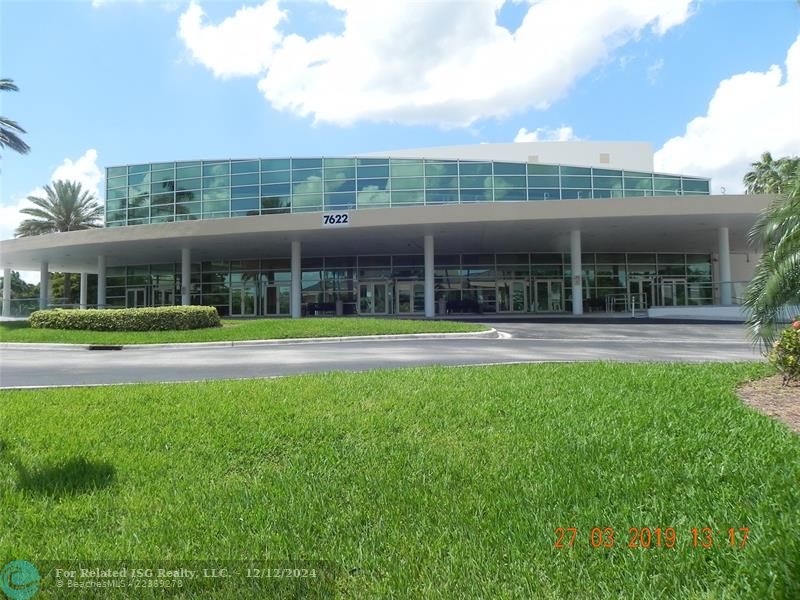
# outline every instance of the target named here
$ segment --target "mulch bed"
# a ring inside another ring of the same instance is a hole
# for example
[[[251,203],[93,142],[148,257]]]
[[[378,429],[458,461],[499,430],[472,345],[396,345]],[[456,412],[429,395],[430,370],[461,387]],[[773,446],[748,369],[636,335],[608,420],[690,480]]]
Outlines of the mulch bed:
[[[737,392],[744,402],[765,414],[783,421],[795,432],[800,434],[800,383],[794,381],[788,385],[783,385],[782,376],[778,375],[749,382],[739,388]]]

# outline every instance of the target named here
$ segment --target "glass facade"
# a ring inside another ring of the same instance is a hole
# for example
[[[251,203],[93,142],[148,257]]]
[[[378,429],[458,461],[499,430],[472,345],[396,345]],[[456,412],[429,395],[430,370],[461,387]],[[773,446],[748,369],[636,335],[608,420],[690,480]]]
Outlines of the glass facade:
[[[494,313],[571,312],[571,278],[569,253],[524,253],[435,255],[434,264],[436,313]],[[424,311],[424,270],[422,254],[303,257],[301,265],[302,306],[304,314],[418,314]],[[636,297],[637,307],[697,305],[712,304],[712,260],[708,254],[654,253],[587,253],[582,255],[584,307],[586,311],[630,310],[630,297]],[[216,306],[222,316],[288,315],[291,278],[289,257],[193,263],[191,267],[191,304]],[[180,304],[181,267],[176,263],[107,268],[107,304],[115,307]]]
[[[452,204],[482,202],[509,202],[656,196],[709,195],[709,179],[662,174],[532,163],[420,159],[315,157],[156,163],[111,167],[106,172],[106,226],[110,227],[189,220],[223,218],[296,212],[351,210],[416,205]]]

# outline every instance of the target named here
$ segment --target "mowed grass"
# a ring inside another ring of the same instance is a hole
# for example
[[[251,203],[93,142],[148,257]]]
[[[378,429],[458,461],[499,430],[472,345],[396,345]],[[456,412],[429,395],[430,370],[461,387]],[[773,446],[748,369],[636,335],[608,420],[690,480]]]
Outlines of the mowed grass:
[[[737,383],[769,373],[762,364],[621,364],[589,363],[418,369],[329,374],[260,380],[0,392],[0,560],[92,559],[158,562],[172,560],[324,560],[333,565],[329,591],[341,597],[451,598],[720,598],[787,599],[800,597],[800,439],[786,427],[743,406],[733,393]],[[615,529],[614,547],[593,549],[589,538],[594,527]],[[627,547],[630,527],[653,529],[650,549]],[[557,527],[578,529],[573,548],[555,549]],[[655,547],[655,527],[676,529],[675,548]],[[693,547],[691,528],[713,528],[713,547]],[[745,548],[730,548],[726,531],[730,528],[750,528]],[[233,597],[249,597],[239,579]],[[212,589],[183,597],[217,597]]]
[[[81,344],[132,344],[200,342],[349,336],[430,333],[459,333],[488,330],[484,325],[451,321],[439,321],[381,318],[313,318],[297,319],[270,319],[238,320],[228,319],[223,321],[223,327],[183,331],[115,332],[42,329],[31,328],[27,321],[0,322],[0,342],[72,343]]]

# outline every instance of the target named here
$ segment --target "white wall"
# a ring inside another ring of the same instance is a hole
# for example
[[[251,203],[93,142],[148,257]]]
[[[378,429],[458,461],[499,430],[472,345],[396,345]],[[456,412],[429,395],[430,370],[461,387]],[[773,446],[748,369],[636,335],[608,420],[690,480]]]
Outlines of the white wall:
[[[413,158],[485,160],[558,164],[644,171],[653,171],[653,151],[650,143],[640,142],[568,141],[563,142],[550,141],[546,142],[528,142],[489,144],[479,144],[398,150],[358,155],[362,156],[385,156]],[[600,157],[603,153],[608,157]]]

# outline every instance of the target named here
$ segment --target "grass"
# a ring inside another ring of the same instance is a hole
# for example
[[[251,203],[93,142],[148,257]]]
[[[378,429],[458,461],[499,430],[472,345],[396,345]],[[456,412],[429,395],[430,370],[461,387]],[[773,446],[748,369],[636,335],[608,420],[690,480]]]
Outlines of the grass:
[[[0,392],[0,560],[103,560],[106,567],[119,561],[238,560],[325,561],[325,588],[299,590],[287,581],[270,580],[272,593],[301,596],[336,592],[340,597],[509,598],[721,598],[786,599],[800,597],[800,439],[786,427],[745,407],[733,393],[737,383],[770,373],[763,364],[621,364],[589,363],[418,369],[326,374],[275,379]],[[675,528],[676,548],[628,548],[630,527]],[[185,590],[185,597],[247,597],[256,580],[207,580],[205,592]],[[592,527],[615,529],[614,547],[594,549],[589,541]],[[554,549],[557,527],[576,527],[579,533],[572,548]],[[714,546],[693,548],[691,528],[713,527]],[[728,528],[750,528],[745,548],[731,548],[726,542]]]
[[[251,340],[396,334],[431,333],[450,333],[482,331],[488,329],[484,325],[460,322],[381,318],[308,318],[294,319],[223,320],[223,327],[182,331],[115,332],[43,329],[31,328],[27,321],[0,322],[0,342],[63,343],[90,344],[133,344]]]

